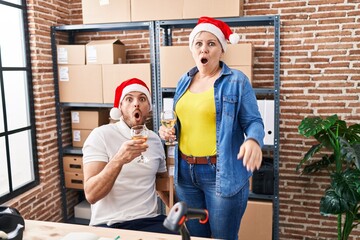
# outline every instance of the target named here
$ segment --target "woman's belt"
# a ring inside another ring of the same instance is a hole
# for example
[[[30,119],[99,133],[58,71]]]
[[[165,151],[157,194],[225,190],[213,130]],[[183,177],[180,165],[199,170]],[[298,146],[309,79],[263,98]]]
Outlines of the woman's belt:
[[[212,164],[216,164],[217,160],[216,155],[210,156],[196,157],[192,156],[188,156],[182,153],[180,153],[182,159],[183,159],[189,163],[190,164],[206,164],[210,163]]]

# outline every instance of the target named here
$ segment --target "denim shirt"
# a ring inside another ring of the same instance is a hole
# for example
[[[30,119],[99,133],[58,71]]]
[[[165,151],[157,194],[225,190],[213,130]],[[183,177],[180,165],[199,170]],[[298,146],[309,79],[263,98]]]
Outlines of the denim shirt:
[[[258,108],[256,96],[246,75],[240,71],[231,69],[224,63],[220,62],[222,69],[219,77],[214,84],[214,94],[216,114],[216,146],[217,154],[216,175],[216,193],[223,197],[229,197],[238,193],[244,186],[252,174],[251,171],[247,171],[243,164],[242,160],[237,159],[238,152],[243,142],[250,138],[255,140],[263,148],[264,128],[262,119]],[[196,66],[187,73],[182,76],[178,83],[174,97],[174,109],[178,101],[188,88],[194,76],[198,71]],[[175,165],[174,180],[177,185],[178,179],[179,155],[178,149],[176,149],[175,156]],[[182,131],[179,120],[176,126],[177,138],[181,142],[179,131]]]

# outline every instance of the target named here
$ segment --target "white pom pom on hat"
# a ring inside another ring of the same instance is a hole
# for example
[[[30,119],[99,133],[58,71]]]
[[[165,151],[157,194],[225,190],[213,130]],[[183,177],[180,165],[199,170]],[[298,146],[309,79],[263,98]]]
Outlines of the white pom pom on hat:
[[[113,107],[110,111],[110,117],[114,120],[119,120],[122,115],[120,108],[120,104],[124,98],[127,94],[134,91],[141,92],[145,94],[149,102],[150,106],[150,111],[152,110],[151,97],[149,89],[145,83],[141,80],[137,78],[132,78],[123,82],[116,88],[115,93],[114,105]]]
[[[239,42],[240,38],[240,36],[238,34],[234,33],[233,33],[229,36],[229,40],[231,44],[237,44]]]
[[[197,24],[190,34],[189,39],[189,47],[191,48],[192,45],[195,37],[198,33],[204,31],[209,32],[215,35],[219,40],[221,44],[224,51],[225,53],[228,39],[231,44],[236,44],[240,41],[240,36],[237,34],[232,32],[229,26],[224,22],[223,21],[204,16],[200,17]]]

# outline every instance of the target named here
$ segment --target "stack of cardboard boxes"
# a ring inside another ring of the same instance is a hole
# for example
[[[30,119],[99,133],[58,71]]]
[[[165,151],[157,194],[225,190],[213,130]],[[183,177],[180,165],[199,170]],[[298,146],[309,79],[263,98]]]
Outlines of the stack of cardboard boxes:
[[[174,172],[174,160],[175,146],[166,146],[166,155],[167,155],[166,159],[166,163],[169,176],[170,177],[164,178],[158,178],[156,184],[156,189],[160,191],[165,191],[169,192],[169,206],[166,206],[166,213],[168,213],[175,202],[175,198],[174,179],[173,180]]]
[[[225,0],[221,1],[213,0],[154,0],[150,1],[146,0],[119,0],[115,1],[105,0],[82,0],[83,23],[86,24],[102,23],[121,22],[142,21],[163,20],[188,19],[197,18],[204,15],[211,17],[235,17],[243,15],[243,0]]]
[[[85,45],[57,45],[58,59],[59,87],[60,97],[60,102],[81,103],[103,103],[112,104],[114,100],[115,89],[121,82],[134,77],[140,78],[151,87],[151,71],[150,64],[126,64],[126,50],[124,45],[119,39],[111,39],[107,40],[97,40],[91,41]]]
[[[77,147],[82,148],[83,144],[87,137],[93,129],[109,122],[109,109],[102,109],[100,110],[94,110],[88,111],[80,110],[76,110],[71,111],[72,133],[72,143],[73,147]],[[67,188],[78,189],[83,189],[83,176],[82,157],[78,155],[65,155],[63,158],[63,163],[65,179],[65,185]]]
[[[181,76],[191,69],[195,65],[189,46],[160,46],[160,56],[161,88],[175,88]],[[253,61],[254,52],[253,47],[251,43],[241,43],[237,44],[227,44],[227,50],[222,59],[230,68],[233,68],[241,71],[248,77],[251,83],[253,76]],[[168,59],[176,59],[176,64],[174,64],[174,61],[170,61]]]
[[[63,157],[63,164],[65,179],[65,186],[66,188],[77,189],[83,189],[83,170],[82,157],[77,155],[69,155]]]
[[[83,147],[84,142],[92,130],[97,127],[105,124],[109,123],[109,109],[102,109],[98,110],[71,110],[71,117],[72,139],[72,143],[73,147]]]

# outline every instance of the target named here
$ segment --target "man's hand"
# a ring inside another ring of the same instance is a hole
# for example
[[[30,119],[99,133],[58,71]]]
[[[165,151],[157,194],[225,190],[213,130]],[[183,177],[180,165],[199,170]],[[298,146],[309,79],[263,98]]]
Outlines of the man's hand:
[[[122,146],[121,146],[116,154],[111,161],[117,161],[123,164],[129,163],[130,162],[141,155],[141,153],[146,151],[149,146],[148,146],[147,142],[143,139],[139,139],[135,140],[131,140],[124,142]]]

